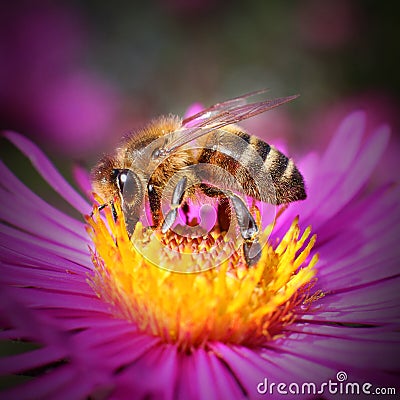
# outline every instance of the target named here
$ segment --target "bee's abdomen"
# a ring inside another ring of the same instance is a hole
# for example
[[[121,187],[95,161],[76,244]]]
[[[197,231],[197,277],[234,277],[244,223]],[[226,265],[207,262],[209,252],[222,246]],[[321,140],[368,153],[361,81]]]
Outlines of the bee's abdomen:
[[[240,131],[235,133],[246,142],[247,146],[244,150],[240,161],[241,167],[249,171],[254,171],[254,164],[259,165],[262,159],[262,170],[261,174],[271,176],[263,180],[259,174],[257,180],[258,184],[266,183],[273,184],[274,188],[274,193],[268,189],[265,190],[268,194],[268,201],[277,204],[287,203],[299,200],[305,199],[306,195],[303,178],[293,161],[274,147],[266,143],[255,136]],[[261,160],[254,160],[254,150],[256,151]]]
[[[271,146],[269,154],[264,162],[265,171],[270,174],[274,186],[276,199],[276,204],[288,203],[299,200],[303,200],[307,197],[305,189],[304,180],[301,174],[292,160],[287,157],[275,148]]]
[[[287,203],[306,198],[306,194],[303,177],[292,160],[287,157],[273,146],[271,146],[258,138],[241,131],[234,131],[233,133],[240,137],[243,141],[235,150],[235,159],[226,154],[219,151],[208,148],[203,150],[201,155],[199,161],[220,166],[229,172],[237,181],[243,189],[246,194],[256,199],[266,201],[270,203],[277,204]]]

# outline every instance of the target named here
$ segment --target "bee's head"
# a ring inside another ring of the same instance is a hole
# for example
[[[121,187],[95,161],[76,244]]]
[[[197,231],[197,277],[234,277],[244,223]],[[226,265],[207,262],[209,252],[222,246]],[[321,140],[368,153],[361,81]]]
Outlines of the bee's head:
[[[108,157],[104,157],[94,168],[91,173],[91,178],[93,190],[96,193],[107,203],[112,202],[115,197],[118,196],[122,203],[130,204],[134,204],[139,202],[142,196],[143,191],[141,186],[141,181],[138,175],[131,169],[122,167],[115,159]]]

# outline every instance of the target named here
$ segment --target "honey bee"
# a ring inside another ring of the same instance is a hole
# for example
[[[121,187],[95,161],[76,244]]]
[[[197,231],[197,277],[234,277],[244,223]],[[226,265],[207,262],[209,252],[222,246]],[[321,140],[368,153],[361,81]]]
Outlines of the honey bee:
[[[93,190],[106,202],[101,207],[112,206],[115,198],[119,198],[125,219],[128,235],[132,234],[139,219],[144,212],[146,198],[150,207],[154,228],[160,228],[164,234],[174,225],[180,207],[184,207],[187,200],[197,198],[201,195],[215,198],[220,203],[227,203],[235,216],[243,241],[243,254],[249,267],[259,260],[261,248],[258,242],[259,228],[245,201],[241,196],[248,196],[253,199],[272,204],[283,204],[305,199],[306,195],[303,177],[293,162],[273,146],[247,133],[236,123],[293,100],[296,96],[247,103],[246,98],[266,91],[262,90],[243,95],[212,106],[184,120],[172,115],[164,116],[154,120],[142,129],[124,139],[114,153],[103,157],[91,172]],[[167,197],[170,203],[169,209],[163,217],[161,202]]]

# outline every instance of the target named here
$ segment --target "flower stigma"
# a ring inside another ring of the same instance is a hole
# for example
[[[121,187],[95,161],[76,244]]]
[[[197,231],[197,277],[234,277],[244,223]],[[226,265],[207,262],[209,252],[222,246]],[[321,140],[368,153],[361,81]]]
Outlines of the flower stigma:
[[[296,217],[282,239],[274,244],[268,242],[263,246],[260,260],[252,267],[247,266],[239,243],[224,242],[224,233],[216,226],[208,235],[191,239],[170,231],[163,235],[159,229],[145,228],[139,221],[130,240],[128,236],[121,207],[117,202],[115,208],[117,217],[115,221],[109,206],[103,209],[105,218],[100,216],[99,208],[94,206],[92,217],[86,217],[87,230],[93,241],[94,247],[91,251],[95,272],[90,277],[89,282],[99,297],[110,304],[115,316],[131,321],[143,332],[160,338],[163,342],[176,344],[181,350],[189,351],[215,341],[252,347],[259,346],[282,335],[286,326],[294,322],[301,312],[322,294],[310,292],[315,280],[318,254],[310,255],[317,236],[311,236],[311,227],[306,228],[302,234]],[[208,250],[213,251],[218,243],[223,245],[218,247],[230,247],[230,253],[217,265],[202,265],[212,262],[213,257],[204,257]],[[157,263],[150,261],[133,243],[138,243],[152,254],[158,254]],[[261,234],[269,236],[274,227],[272,223]],[[180,265],[178,270],[167,269],[168,265]]]

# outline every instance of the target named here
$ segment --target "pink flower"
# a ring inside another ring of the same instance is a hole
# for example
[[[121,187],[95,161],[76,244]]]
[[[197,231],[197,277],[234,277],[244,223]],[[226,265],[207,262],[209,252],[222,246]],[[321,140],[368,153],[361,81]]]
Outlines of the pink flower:
[[[364,141],[366,116],[358,112],[349,115],[342,123],[323,154],[311,153],[297,162],[307,181],[308,200],[290,206],[281,216],[270,238],[271,244],[282,237],[295,216],[300,215],[300,226],[311,225],[318,238],[313,249],[319,253],[315,289],[325,296],[314,300],[309,307],[300,306],[296,318],[284,325],[278,335],[252,346],[220,340],[205,341],[204,345],[183,350],[178,345],[142,330],[134,321],[114,314],[115,310],[101,295],[97,296],[88,280],[94,269],[88,248],[92,243],[86,234],[83,222],[70,217],[47,203],[24,185],[2,163],[1,167],[2,271],[0,282],[2,339],[37,343],[37,347],[2,359],[0,367],[2,374],[22,374],[33,378],[24,383],[5,390],[2,397],[23,399],[44,398],[70,399],[94,397],[117,399],[222,399],[265,398],[266,381],[286,384],[286,390],[312,381],[319,390],[324,382],[371,382],[371,392],[377,387],[393,387],[399,390],[395,374],[399,372],[399,277],[398,264],[400,253],[398,244],[400,222],[399,187],[389,185],[383,178],[374,190],[364,191],[375,167],[382,162],[389,139],[388,127],[382,125]],[[74,209],[83,214],[89,214],[92,206],[67,183],[38,148],[22,136],[9,132],[4,135],[27,156],[41,175]],[[193,314],[201,311],[208,299],[200,298]],[[296,398],[319,398],[308,393],[296,394]],[[81,186],[88,190],[84,174],[79,172]],[[325,385],[324,398],[336,398]],[[270,398],[281,398],[276,386]]]

